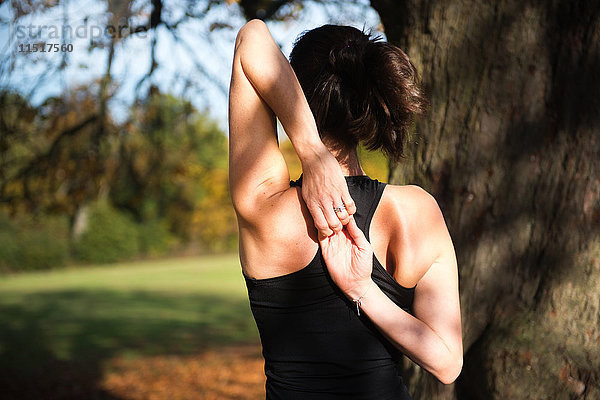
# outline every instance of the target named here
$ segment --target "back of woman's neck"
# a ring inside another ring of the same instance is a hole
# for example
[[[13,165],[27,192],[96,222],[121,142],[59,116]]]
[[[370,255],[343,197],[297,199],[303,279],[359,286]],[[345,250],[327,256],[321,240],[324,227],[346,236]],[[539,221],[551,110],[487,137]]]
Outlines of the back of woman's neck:
[[[352,167],[348,167],[341,164],[340,163],[340,167],[342,170],[343,175],[348,176],[366,175],[363,169],[361,168],[360,164],[353,165]]]
[[[356,148],[348,151],[340,151],[330,150],[335,157],[339,164],[344,176],[366,175],[361,166],[357,153]]]

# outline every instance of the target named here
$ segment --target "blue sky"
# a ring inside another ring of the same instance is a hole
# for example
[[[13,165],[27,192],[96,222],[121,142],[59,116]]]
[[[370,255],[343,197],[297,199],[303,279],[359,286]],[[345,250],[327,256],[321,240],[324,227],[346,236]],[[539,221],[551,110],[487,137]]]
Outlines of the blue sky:
[[[157,53],[158,67],[151,81],[163,91],[185,96],[200,110],[205,110],[216,120],[223,131],[227,133],[227,94],[235,35],[245,21],[236,4],[214,7],[203,20],[182,24],[178,30],[182,45],[177,43],[170,33],[163,27],[152,33],[132,35],[118,45],[112,71],[114,80],[119,84],[114,88],[115,95],[110,107],[113,118],[123,120],[134,97],[135,85],[150,67],[150,45],[153,33],[157,35]],[[39,13],[20,19],[17,25],[0,25],[0,53],[3,59],[9,56],[16,66],[11,75],[2,74],[1,86],[9,86],[27,94],[36,85],[36,95],[31,100],[35,105],[49,96],[59,94],[67,88],[89,82],[102,76],[106,66],[107,51],[103,49],[88,50],[93,35],[99,35],[100,27],[106,27],[108,19],[105,2],[97,0],[69,0],[43,14]],[[297,19],[280,22],[269,22],[268,26],[285,55],[289,55],[294,40],[303,31],[328,23],[346,24],[377,31],[379,20],[377,13],[365,5],[368,1],[359,0],[360,6],[349,2],[341,8],[336,4],[306,2],[303,10],[297,13]],[[32,32],[47,37],[48,42],[69,42],[74,46],[71,53],[38,53],[27,56],[19,52],[18,43],[14,41],[18,33],[21,44],[36,41],[30,37]],[[14,14],[7,1],[0,5],[0,17],[5,21]],[[227,21],[232,28],[209,32],[210,23],[216,21]],[[69,35],[69,31],[59,31],[59,39],[52,39],[52,26],[55,32],[64,25],[66,15],[72,37],[68,39],[61,37]],[[164,7],[175,12],[182,9],[182,0],[167,0]],[[144,14],[150,11],[149,1],[140,1],[132,3]],[[63,71],[55,72],[48,65],[58,65],[64,58],[67,67]],[[40,82],[34,79],[47,71],[51,71]],[[201,65],[207,73],[198,73],[195,63]]]

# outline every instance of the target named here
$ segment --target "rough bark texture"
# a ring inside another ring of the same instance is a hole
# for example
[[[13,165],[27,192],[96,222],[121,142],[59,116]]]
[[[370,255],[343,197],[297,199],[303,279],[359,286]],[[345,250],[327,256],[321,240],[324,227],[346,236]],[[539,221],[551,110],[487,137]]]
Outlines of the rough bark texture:
[[[418,0],[372,0],[372,6],[379,12],[389,40],[405,49],[419,70],[430,100],[430,113],[416,124],[416,135],[409,145],[410,160],[394,167],[389,181],[396,184],[417,183],[438,199],[456,247],[459,264],[465,352],[464,370],[454,385],[444,386],[408,361],[404,375],[414,399],[600,399],[600,1],[555,0],[551,1],[513,0],[490,2],[482,0],[422,1]]]

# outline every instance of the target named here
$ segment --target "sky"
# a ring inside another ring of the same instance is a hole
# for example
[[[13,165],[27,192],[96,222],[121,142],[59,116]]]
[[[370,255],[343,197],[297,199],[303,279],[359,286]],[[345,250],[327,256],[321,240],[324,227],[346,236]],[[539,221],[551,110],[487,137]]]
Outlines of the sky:
[[[150,46],[154,33],[158,43],[156,53],[158,67],[151,80],[161,91],[183,96],[188,99],[200,110],[206,111],[218,124],[223,131],[227,133],[227,90],[230,78],[234,43],[237,31],[245,22],[237,5],[231,4],[212,8],[202,21],[195,20],[178,26],[179,42],[163,27],[154,32],[133,34],[118,45],[112,69],[113,79],[118,82],[113,99],[109,105],[113,118],[118,121],[124,120],[128,109],[135,97],[135,86],[150,68]],[[90,46],[101,34],[100,29],[107,27],[108,16],[105,2],[98,0],[69,0],[45,13],[37,13],[21,18],[16,25],[3,23],[0,27],[0,55],[4,59],[9,56],[15,67],[11,74],[0,74],[0,87],[10,87],[27,95],[35,86],[35,96],[30,98],[35,106],[48,97],[58,95],[66,89],[100,78],[106,69],[107,49],[94,48],[90,50]],[[303,10],[296,13],[297,19],[267,23],[272,35],[287,57],[297,36],[303,31],[328,23],[345,24],[373,30],[377,34],[384,34],[379,31],[380,23],[377,13],[367,6],[368,0],[358,0],[342,6],[331,2],[320,3],[305,1]],[[72,44],[72,52],[22,53],[19,45],[30,46],[44,36],[48,43]],[[166,17],[176,20],[185,0],[164,0]],[[9,20],[15,12],[7,1],[0,4],[0,17],[4,23]],[[150,13],[149,1],[134,1],[133,5],[144,17]],[[210,31],[210,23],[225,21],[232,27]],[[122,21],[122,24],[132,26],[146,21]],[[67,66],[61,71],[55,71],[53,67],[63,62]],[[196,65],[200,65],[205,72],[200,74]]]

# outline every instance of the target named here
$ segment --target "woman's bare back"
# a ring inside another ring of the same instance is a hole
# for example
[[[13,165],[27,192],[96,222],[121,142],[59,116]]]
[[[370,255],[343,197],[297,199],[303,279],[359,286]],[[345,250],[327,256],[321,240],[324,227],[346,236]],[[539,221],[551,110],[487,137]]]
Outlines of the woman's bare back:
[[[272,197],[270,203],[261,215],[261,222],[251,229],[240,229],[240,257],[244,274],[250,278],[261,279],[284,275],[300,270],[310,263],[318,249],[317,230],[310,214],[302,198],[300,187],[292,187]],[[419,225],[414,222],[418,217],[414,212],[414,204],[418,203],[423,190],[415,186],[409,185],[404,186],[387,184],[373,217],[369,230],[369,236],[375,257],[386,270],[404,287],[414,287],[425,273],[433,261],[431,254],[418,254],[419,248],[427,248],[418,244],[420,239],[416,237],[419,233],[413,229]]]

